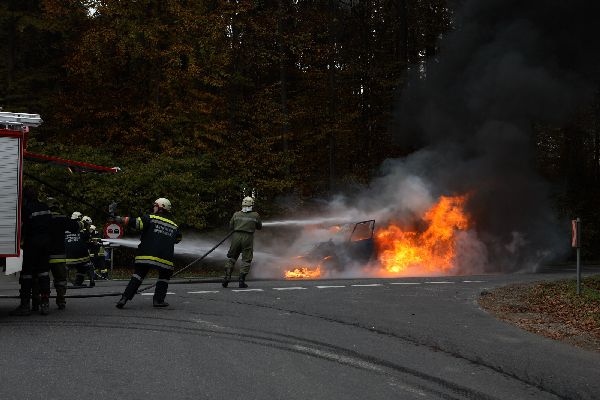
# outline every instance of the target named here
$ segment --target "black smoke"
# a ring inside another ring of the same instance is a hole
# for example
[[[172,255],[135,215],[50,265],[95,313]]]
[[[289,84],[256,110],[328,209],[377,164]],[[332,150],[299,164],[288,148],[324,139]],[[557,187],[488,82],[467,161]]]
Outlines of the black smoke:
[[[536,123],[565,124],[580,106],[589,102],[597,90],[600,68],[600,44],[597,19],[600,14],[600,2],[589,0],[560,1],[556,0],[466,0],[457,4],[453,30],[440,41],[440,51],[435,60],[428,60],[424,69],[416,68],[409,85],[403,92],[397,111],[395,133],[399,143],[418,149],[409,159],[420,153],[419,176],[431,183],[435,195],[471,193],[468,209],[475,219],[478,237],[487,247],[489,266],[495,270],[510,271],[535,266],[569,247],[569,221],[558,221],[550,199],[551,187],[535,172],[534,157],[533,128]]]

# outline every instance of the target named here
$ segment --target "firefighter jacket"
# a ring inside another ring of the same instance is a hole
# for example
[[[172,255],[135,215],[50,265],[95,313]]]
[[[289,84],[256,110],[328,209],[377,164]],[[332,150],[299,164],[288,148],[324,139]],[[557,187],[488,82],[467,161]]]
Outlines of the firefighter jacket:
[[[65,235],[67,232],[76,233],[81,230],[84,224],[80,221],[71,219],[54,210],[51,215],[51,230],[50,253],[50,258],[49,262],[52,264],[60,263],[64,263],[66,258],[65,247]]]
[[[255,230],[260,230],[262,227],[262,223],[260,217],[258,213],[253,211],[249,212],[237,211],[239,212],[235,212],[230,221],[230,229],[236,232],[241,232],[254,233]]]
[[[35,200],[34,201],[25,201],[22,208],[22,221],[21,238],[26,246],[33,244],[32,242],[37,241],[44,242],[46,247],[50,239],[51,231],[51,212],[46,204]]]
[[[90,239],[89,246],[89,252],[91,257],[96,257],[100,256],[104,257],[105,251],[104,252],[104,247],[102,245],[101,235],[97,232],[92,232]]]
[[[174,245],[180,242],[182,237],[181,233],[177,225],[171,218],[170,213],[162,212],[164,213],[144,215],[140,217],[129,219],[128,226],[141,232],[141,241],[139,245],[135,259],[135,264],[144,264],[166,269],[174,269]]]
[[[88,230],[82,230],[77,232],[71,232],[67,231],[64,233],[65,241],[66,265],[80,265],[89,263],[90,261],[88,249],[90,236]]]

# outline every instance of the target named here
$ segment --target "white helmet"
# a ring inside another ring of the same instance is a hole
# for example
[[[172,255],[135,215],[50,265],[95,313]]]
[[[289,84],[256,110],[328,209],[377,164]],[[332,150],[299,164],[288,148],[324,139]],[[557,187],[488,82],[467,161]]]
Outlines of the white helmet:
[[[71,219],[76,220],[81,220],[82,218],[82,213],[77,211],[76,211],[72,213]]]
[[[92,231],[96,231],[96,226],[94,225],[90,225],[90,230]]]
[[[254,199],[251,197],[245,197],[242,202],[242,206],[245,207],[252,207],[254,204]]]
[[[167,211],[170,211],[172,206],[170,201],[168,199],[164,198],[160,198],[156,200],[155,199],[154,205],[158,207]]]
[[[93,224],[92,223],[92,219],[88,216],[83,216],[81,219],[81,221],[89,225]]]

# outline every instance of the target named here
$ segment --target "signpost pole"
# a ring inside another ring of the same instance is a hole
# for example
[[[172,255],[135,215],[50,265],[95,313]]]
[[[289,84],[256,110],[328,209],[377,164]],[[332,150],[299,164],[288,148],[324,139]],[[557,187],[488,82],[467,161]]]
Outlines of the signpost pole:
[[[579,296],[581,292],[581,264],[580,260],[581,238],[581,219],[577,218],[576,220],[572,220],[572,247],[576,248],[576,265],[577,285],[576,292]]]

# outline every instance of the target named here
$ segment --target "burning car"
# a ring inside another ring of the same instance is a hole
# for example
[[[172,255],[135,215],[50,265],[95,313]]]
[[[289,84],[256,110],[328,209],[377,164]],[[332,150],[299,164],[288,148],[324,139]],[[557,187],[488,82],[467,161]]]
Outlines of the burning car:
[[[376,254],[374,238],[375,220],[367,220],[358,222],[340,224],[331,226],[325,229],[331,234],[329,239],[313,245],[305,255],[295,257],[291,268],[284,272],[287,279],[293,279],[326,277],[331,272],[342,272],[346,265],[358,263],[364,265],[375,259]]]

